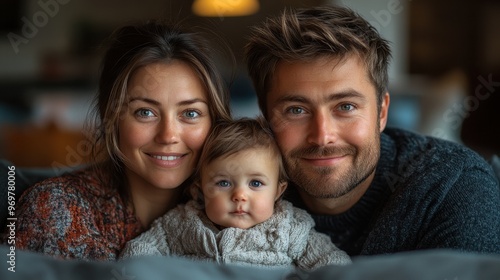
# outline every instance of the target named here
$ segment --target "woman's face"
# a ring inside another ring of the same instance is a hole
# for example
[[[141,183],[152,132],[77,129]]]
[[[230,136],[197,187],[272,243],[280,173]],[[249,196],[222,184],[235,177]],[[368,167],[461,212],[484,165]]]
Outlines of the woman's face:
[[[156,63],[139,68],[133,74],[129,82],[124,112],[121,116],[119,123],[119,147],[125,157],[126,175],[130,186],[134,189],[140,188],[144,190],[148,188],[159,189],[172,189],[177,187],[193,173],[203,144],[211,127],[211,122],[206,91],[200,80],[193,69],[184,62],[175,60],[168,63]]]

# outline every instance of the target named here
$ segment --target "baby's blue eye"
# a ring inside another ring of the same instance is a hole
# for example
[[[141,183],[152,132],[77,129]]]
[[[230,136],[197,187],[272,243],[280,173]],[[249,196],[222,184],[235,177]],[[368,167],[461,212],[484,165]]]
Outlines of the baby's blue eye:
[[[216,184],[221,187],[229,187],[230,185],[230,183],[229,182],[225,180],[222,180],[216,183]]]
[[[263,185],[263,183],[261,182],[256,180],[252,180],[250,183],[250,186],[253,187],[259,187]]]

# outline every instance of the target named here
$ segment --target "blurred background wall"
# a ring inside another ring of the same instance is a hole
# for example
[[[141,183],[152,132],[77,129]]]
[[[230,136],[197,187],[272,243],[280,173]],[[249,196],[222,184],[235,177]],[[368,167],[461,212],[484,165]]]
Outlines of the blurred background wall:
[[[6,158],[18,166],[61,168],[82,164],[87,160],[89,143],[83,132],[84,121],[95,92],[99,64],[103,51],[100,44],[117,27],[134,21],[151,18],[163,18],[184,23],[205,32],[219,52],[218,63],[231,89],[234,116],[254,116],[259,113],[252,86],[243,63],[243,48],[251,26],[262,21],[267,17],[279,13],[285,6],[293,8],[329,4],[345,5],[354,9],[371,22],[392,45],[394,55],[390,70],[390,86],[391,100],[389,124],[467,145],[488,159],[494,154],[500,154],[500,2],[492,0],[463,1],[399,0],[258,0],[259,9],[252,15],[235,17],[229,16],[230,9],[238,0],[222,0],[217,15],[212,17],[196,16],[192,10],[193,0],[105,0],[1,0],[0,8],[0,158]],[[228,49],[234,54],[235,61],[229,60]]]

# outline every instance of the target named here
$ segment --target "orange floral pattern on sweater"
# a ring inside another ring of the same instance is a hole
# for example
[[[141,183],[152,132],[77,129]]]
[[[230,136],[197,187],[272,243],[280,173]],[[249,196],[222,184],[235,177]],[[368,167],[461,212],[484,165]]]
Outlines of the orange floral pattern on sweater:
[[[16,247],[19,249],[42,253],[62,259],[75,259],[113,261],[118,258],[120,250],[124,247],[125,243],[138,235],[144,230],[132,210],[126,207],[115,186],[102,186],[90,168],[58,177],[47,179],[28,189],[20,198],[17,211]]]

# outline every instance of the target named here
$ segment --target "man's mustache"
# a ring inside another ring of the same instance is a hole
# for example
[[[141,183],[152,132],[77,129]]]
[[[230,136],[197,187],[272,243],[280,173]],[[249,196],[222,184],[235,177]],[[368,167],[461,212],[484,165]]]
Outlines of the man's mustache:
[[[354,155],[356,152],[355,148],[350,146],[328,147],[314,146],[310,146],[312,147],[308,147],[295,149],[290,152],[290,156],[296,158],[307,158],[328,157],[338,157],[348,155]]]

